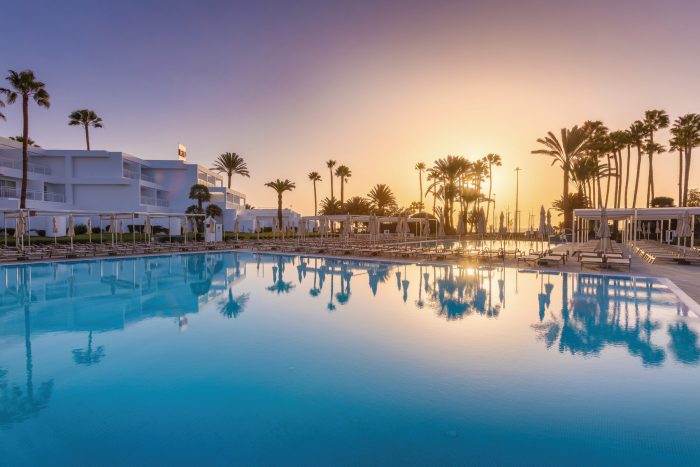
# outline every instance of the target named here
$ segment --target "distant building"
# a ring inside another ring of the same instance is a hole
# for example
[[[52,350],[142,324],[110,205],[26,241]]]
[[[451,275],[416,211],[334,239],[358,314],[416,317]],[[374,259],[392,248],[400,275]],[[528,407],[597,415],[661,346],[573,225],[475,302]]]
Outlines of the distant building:
[[[29,149],[27,208],[39,210],[129,212],[152,212],[181,214],[196,201],[188,198],[190,186],[199,183],[208,187],[212,195],[212,203],[222,208],[224,229],[231,230],[237,215],[245,210],[246,198],[243,193],[225,187],[223,179],[219,174],[197,164],[186,163],[182,145],[173,160],[151,160],[143,159],[121,152],[91,150],[52,150],[35,147]],[[18,209],[21,185],[22,166],[21,143],[0,137],[0,209],[7,210]],[[34,228],[47,228],[39,223],[33,223]]]

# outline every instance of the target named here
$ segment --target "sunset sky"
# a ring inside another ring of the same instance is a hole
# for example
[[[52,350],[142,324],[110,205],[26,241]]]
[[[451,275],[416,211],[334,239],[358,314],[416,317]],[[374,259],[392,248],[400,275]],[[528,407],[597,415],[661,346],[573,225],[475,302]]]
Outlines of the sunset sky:
[[[188,161],[209,165],[222,151],[240,152],[248,162],[251,179],[234,178],[234,187],[248,194],[249,202],[258,207],[275,206],[275,193],[262,185],[273,178],[289,178],[298,184],[284,204],[309,215],[313,210],[313,190],[306,173],[317,169],[324,178],[319,197],[329,195],[328,176],[324,161],[332,157],[353,171],[345,196],[365,195],[374,183],[388,183],[404,206],[419,199],[415,164],[458,153],[474,160],[492,152],[500,154],[505,164],[493,176],[498,211],[515,203],[515,167],[520,165],[522,211],[549,204],[561,194],[561,172],[544,157],[529,155],[540,135],[592,119],[601,119],[612,129],[624,129],[647,109],[664,108],[672,117],[700,110],[700,1],[679,1],[386,1],[178,2],[170,1],[12,2],[2,7],[0,69],[33,69],[51,94],[51,110],[32,107],[30,136],[45,148],[83,148],[82,131],[67,125],[67,114],[78,108],[93,108],[104,120],[106,128],[92,132],[93,148],[124,151],[143,158],[176,159],[178,142],[188,146]],[[657,157],[657,194],[676,197],[677,154]],[[20,135],[19,105],[6,107],[7,122],[0,122],[0,136]],[[691,188],[700,186],[700,177],[691,178]],[[692,173],[700,166],[696,156]]]

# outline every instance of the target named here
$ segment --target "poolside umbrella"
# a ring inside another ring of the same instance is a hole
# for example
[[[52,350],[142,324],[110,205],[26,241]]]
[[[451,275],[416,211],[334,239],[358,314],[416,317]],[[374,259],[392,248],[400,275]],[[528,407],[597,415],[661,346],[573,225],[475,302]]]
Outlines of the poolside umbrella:
[[[430,223],[428,219],[426,217],[425,222],[426,220],[425,226],[423,231],[423,235],[426,236],[430,235],[431,232],[430,227]]]
[[[56,242],[58,231],[57,220],[55,216],[53,217],[52,218],[52,231],[54,239],[54,243],[56,244]]]
[[[67,234],[70,238],[71,246],[71,250],[73,247],[73,238],[75,235],[75,223],[73,215],[69,215],[68,220]]]
[[[113,213],[110,217],[110,232],[112,239],[112,243],[114,243],[115,236],[117,228],[116,225],[116,219],[114,214]]]
[[[504,219],[504,213],[502,212],[500,213],[499,226],[499,233],[503,235],[504,234],[506,233],[506,229]]]
[[[16,240],[16,244],[19,243],[23,244],[22,240],[25,233],[25,215],[24,211],[19,211],[15,226],[15,230],[14,235]]]
[[[547,221],[547,233],[548,235],[552,235],[554,231],[551,221],[551,213],[548,209],[547,211],[546,219]]]
[[[234,222],[233,226],[233,230],[236,236],[236,241],[238,241],[238,237],[240,228],[240,225],[238,216],[237,216]]]
[[[608,219],[607,212],[606,208],[601,208],[600,226],[597,232],[597,236],[599,237],[601,242],[601,246],[600,251],[604,253],[607,251],[607,243],[609,242],[610,234],[610,229],[608,223]]]
[[[541,238],[543,241],[547,231],[546,224],[546,215],[545,211],[544,206],[541,206],[540,215],[539,230]]]
[[[197,219],[193,217],[194,218],[191,218],[192,233],[194,234],[196,241],[196,237],[198,233]]]
[[[150,216],[146,216],[145,220],[144,221],[143,231],[144,235],[151,235],[152,231],[151,222]]]
[[[444,237],[445,235],[444,221],[445,221],[444,215],[441,211],[440,213],[439,220],[438,235]]]
[[[465,232],[464,216],[462,212],[460,212],[459,217],[459,219],[457,227],[457,232],[460,236],[464,234]]]
[[[657,220],[656,223],[656,233],[658,241],[661,241],[662,227],[662,222],[659,220]],[[648,225],[649,232],[650,234],[650,225]]]
[[[478,226],[478,233],[483,236],[486,232],[486,227],[485,214],[483,210],[484,209],[480,209],[479,214],[477,228]]]
[[[92,227],[92,219],[90,218],[88,218],[87,223],[87,231],[89,239],[90,244],[91,243]]]
[[[351,216],[348,214],[346,217],[346,219],[343,224],[343,235],[348,239],[349,239],[351,231]]]
[[[691,217],[687,209],[682,216],[678,220],[677,235],[679,238],[683,238],[691,236],[692,232]]]

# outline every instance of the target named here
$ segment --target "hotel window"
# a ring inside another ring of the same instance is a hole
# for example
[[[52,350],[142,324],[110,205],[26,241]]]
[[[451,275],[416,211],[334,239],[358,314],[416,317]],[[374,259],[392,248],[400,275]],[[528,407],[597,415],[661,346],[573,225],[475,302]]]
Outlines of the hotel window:
[[[8,180],[0,179],[0,197],[10,197],[12,198],[17,196],[17,188],[16,181],[12,180]]]

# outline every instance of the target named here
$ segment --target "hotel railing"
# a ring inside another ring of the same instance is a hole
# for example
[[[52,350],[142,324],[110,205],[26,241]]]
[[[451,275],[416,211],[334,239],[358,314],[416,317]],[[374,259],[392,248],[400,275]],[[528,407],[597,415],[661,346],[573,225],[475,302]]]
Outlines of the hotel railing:
[[[141,180],[149,181],[150,182],[155,183],[155,177],[152,175],[142,172],[141,175]]]
[[[41,191],[33,190],[28,190],[26,195],[27,199],[42,201],[57,202],[65,202],[65,195],[60,193],[53,193],[49,192],[43,193]],[[0,198],[5,198],[20,199],[20,189],[0,188]]]
[[[124,167],[123,169],[123,173],[124,177],[132,179],[138,179],[139,177],[138,172],[134,170]]]
[[[161,199],[157,199],[156,202],[157,206],[165,207],[169,207],[169,200]]]
[[[49,167],[36,164],[30,162],[27,168],[29,172],[46,175],[51,175],[51,170]],[[18,160],[0,158],[0,167],[5,167],[19,170],[22,171],[22,162]]]
[[[141,204],[144,205],[148,205],[155,206],[156,204],[156,198],[142,195],[141,198]]]

